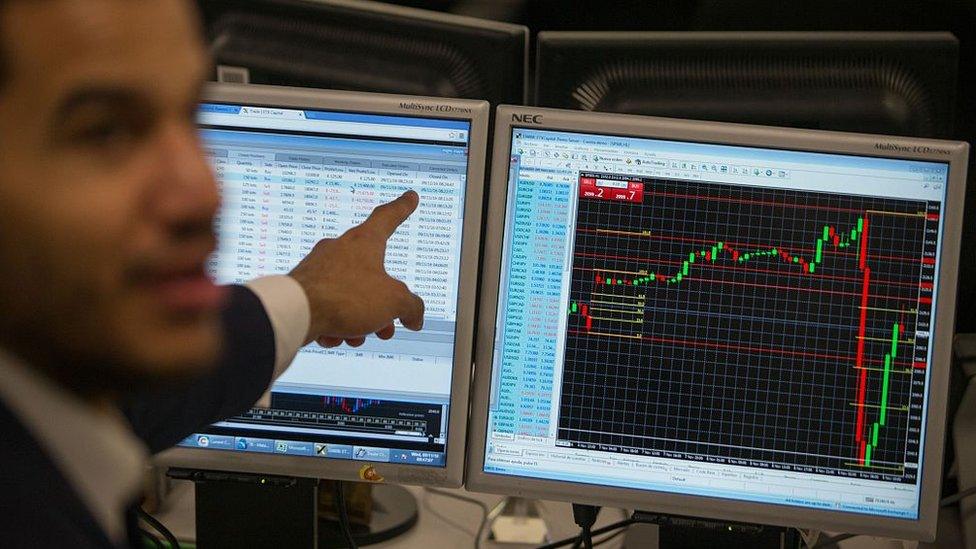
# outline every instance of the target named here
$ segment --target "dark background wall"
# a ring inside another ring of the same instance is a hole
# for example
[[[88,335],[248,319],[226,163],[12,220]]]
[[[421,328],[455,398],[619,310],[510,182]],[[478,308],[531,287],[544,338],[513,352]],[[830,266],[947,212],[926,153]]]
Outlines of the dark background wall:
[[[956,138],[976,144],[976,0],[644,0],[398,0],[391,3],[520,23],[529,27],[534,34],[542,30],[711,30],[719,31],[756,30],[813,31],[819,30],[874,31],[952,31],[960,41],[960,63],[957,96]],[[967,195],[965,230],[961,252],[960,292],[962,305],[956,318],[959,331],[976,332],[976,176],[976,161],[971,157],[969,191]]]

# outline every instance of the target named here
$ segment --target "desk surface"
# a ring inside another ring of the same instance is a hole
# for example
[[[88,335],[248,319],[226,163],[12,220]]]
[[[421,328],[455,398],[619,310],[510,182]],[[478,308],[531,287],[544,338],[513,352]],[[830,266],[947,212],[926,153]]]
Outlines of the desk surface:
[[[396,548],[400,549],[440,547],[460,548],[474,547],[474,534],[481,520],[481,510],[474,505],[457,501],[434,493],[427,493],[420,487],[406,487],[418,499],[419,517],[417,525],[407,533],[392,540],[368,547],[379,549]],[[171,492],[156,516],[182,541],[192,541],[195,537],[193,483],[186,481],[175,481]],[[572,518],[571,504],[546,501],[541,506],[543,515],[550,530],[551,539],[561,539],[575,534],[579,531]],[[841,549],[916,549],[917,543],[869,537],[859,537],[840,543]],[[596,527],[616,522],[624,517],[623,511],[618,509],[606,509],[600,514]],[[462,489],[453,492],[478,499],[492,506],[501,500],[500,496],[467,492]],[[514,549],[521,546],[495,544],[491,542],[482,542],[483,549]],[[624,537],[622,536],[601,547],[612,549],[624,547]],[[431,509],[466,528],[466,533],[431,512]],[[656,544],[642,544],[641,548],[656,549]],[[953,544],[936,547],[959,547]]]

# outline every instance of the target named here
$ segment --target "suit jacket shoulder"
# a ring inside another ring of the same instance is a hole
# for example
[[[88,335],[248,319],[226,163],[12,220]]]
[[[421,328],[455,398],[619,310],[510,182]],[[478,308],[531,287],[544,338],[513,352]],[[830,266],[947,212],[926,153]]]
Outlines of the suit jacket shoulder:
[[[3,547],[16,548],[54,547],[97,548],[111,548],[115,547],[102,531],[73,488],[38,443],[10,410],[0,402],[0,432],[5,437],[0,447],[0,534]]]

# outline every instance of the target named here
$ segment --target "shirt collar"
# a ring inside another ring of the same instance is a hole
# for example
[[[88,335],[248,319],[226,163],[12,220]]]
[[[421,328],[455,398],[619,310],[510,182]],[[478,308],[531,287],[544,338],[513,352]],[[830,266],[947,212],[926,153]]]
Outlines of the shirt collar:
[[[0,397],[37,440],[77,493],[90,512],[112,541],[121,544],[127,539],[124,512],[138,493],[148,456],[146,448],[134,435],[121,413],[111,408],[100,409],[82,400],[57,385],[45,376],[0,350]]]

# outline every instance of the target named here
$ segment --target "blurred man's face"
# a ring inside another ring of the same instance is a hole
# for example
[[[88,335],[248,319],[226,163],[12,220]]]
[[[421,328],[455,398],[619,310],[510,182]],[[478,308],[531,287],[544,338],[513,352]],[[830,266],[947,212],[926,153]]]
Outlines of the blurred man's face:
[[[48,0],[6,2],[0,13],[0,53],[4,69],[0,82],[0,344],[68,385],[87,391],[137,389],[130,384],[190,375],[214,362],[220,341],[218,315],[222,292],[205,276],[203,262],[215,245],[211,222],[219,203],[216,185],[201,149],[193,117],[207,63],[192,12],[183,0]]]

